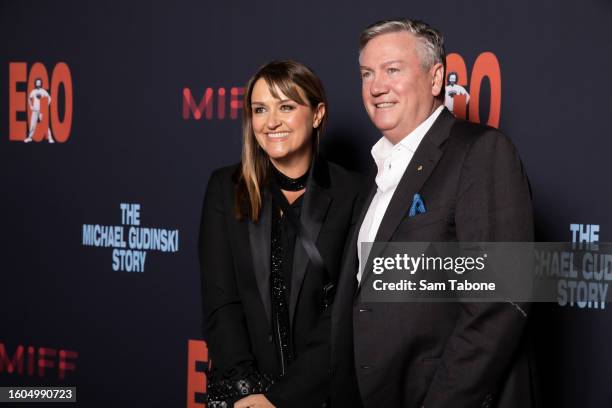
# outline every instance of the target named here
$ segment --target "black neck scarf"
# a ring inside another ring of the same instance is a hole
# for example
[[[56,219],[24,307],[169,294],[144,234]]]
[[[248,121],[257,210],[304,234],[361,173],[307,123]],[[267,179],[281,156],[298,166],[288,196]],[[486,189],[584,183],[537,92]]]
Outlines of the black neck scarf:
[[[290,191],[299,191],[305,188],[306,186],[309,174],[309,169],[301,176],[297,178],[291,178],[287,176],[278,170],[275,166],[271,164],[271,166],[274,176],[275,180],[277,184],[281,190]]]

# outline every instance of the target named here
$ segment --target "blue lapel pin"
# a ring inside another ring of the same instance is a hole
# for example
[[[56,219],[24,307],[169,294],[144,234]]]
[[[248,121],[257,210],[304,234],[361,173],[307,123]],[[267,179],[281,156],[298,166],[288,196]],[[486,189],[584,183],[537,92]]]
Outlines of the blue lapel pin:
[[[412,204],[409,211],[409,217],[413,217],[417,215],[417,214],[421,214],[426,212],[426,209],[423,201],[420,195],[421,194],[415,193],[414,195]]]

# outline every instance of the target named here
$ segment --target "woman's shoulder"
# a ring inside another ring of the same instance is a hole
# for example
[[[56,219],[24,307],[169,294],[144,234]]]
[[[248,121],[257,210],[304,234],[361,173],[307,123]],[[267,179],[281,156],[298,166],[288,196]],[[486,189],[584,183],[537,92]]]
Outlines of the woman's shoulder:
[[[209,181],[210,184],[213,181],[224,183],[232,183],[232,184],[236,182],[236,178],[240,169],[241,162],[239,162],[234,164],[226,166],[220,167],[212,171]]]
[[[218,168],[212,171],[206,185],[205,196],[212,200],[220,200],[227,201],[234,194],[237,175],[240,168],[240,163]]]

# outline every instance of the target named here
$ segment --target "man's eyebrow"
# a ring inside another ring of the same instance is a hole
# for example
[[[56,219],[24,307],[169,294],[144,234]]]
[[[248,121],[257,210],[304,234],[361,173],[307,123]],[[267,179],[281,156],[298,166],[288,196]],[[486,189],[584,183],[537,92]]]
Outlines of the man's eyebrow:
[[[385,67],[386,66],[397,63],[404,63],[404,61],[400,60],[390,60],[392,61],[387,61],[381,64],[381,66]],[[360,69],[362,70],[366,70],[371,71],[374,69],[367,66],[361,65],[360,64]]]
[[[382,64],[384,66],[385,66],[397,63],[403,63],[403,61],[401,60],[390,60],[392,61],[387,61]]]

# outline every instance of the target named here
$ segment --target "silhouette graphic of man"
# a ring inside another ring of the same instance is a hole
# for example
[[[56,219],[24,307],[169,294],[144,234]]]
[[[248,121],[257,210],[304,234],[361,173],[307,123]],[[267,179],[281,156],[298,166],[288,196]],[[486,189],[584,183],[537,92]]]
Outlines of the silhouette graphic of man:
[[[458,74],[455,72],[450,72],[447,77],[447,84],[445,88],[446,92],[444,105],[452,112],[454,107],[454,97],[457,95],[466,95],[466,104],[469,102],[470,96],[463,86],[457,84],[458,80]]]
[[[49,105],[51,104],[51,98],[49,94],[42,86],[42,80],[38,77],[35,81],[35,88],[30,92],[28,101],[31,112],[28,137],[23,141],[26,143],[31,142],[37,126],[43,119],[40,109],[40,105],[42,97],[46,97]],[[50,126],[47,132],[47,138],[49,143],[54,143],[52,136]]]

